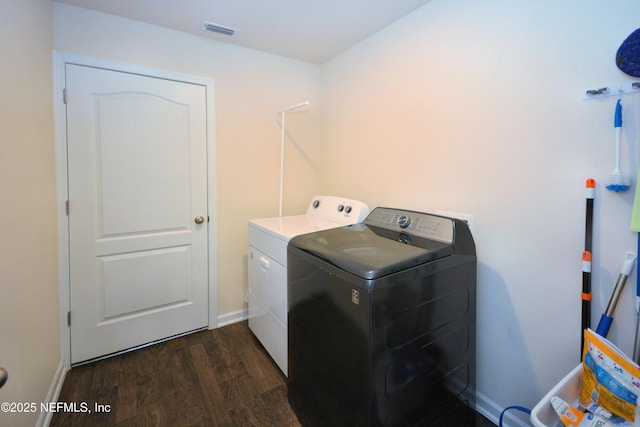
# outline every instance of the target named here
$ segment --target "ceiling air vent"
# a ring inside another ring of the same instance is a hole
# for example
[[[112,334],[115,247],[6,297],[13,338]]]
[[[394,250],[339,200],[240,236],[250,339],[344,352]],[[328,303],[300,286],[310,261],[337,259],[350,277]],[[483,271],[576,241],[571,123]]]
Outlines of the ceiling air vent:
[[[233,36],[235,34],[236,30],[232,28],[227,27],[216,24],[215,23],[205,22],[203,28],[205,30],[225,35],[229,36]]]

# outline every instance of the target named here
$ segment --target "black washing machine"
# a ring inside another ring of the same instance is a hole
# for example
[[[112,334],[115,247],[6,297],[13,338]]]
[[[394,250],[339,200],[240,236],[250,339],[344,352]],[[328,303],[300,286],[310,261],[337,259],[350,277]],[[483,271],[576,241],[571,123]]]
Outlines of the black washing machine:
[[[424,213],[387,208],[376,208],[363,223],[296,236],[288,244],[288,290],[289,356],[288,398],[301,423],[306,426],[474,426],[475,388],[476,256],[474,240],[464,221]]]

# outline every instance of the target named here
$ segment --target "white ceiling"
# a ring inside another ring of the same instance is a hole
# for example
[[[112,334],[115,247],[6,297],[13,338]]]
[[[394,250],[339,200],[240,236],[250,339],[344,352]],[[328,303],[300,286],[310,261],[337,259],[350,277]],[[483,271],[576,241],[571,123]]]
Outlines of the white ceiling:
[[[185,32],[191,33],[250,48],[313,63],[322,63],[425,4],[431,0],[52,0]],[[236,29],[236,34],[231,37],[203,31],[202,26],[205,21]]]

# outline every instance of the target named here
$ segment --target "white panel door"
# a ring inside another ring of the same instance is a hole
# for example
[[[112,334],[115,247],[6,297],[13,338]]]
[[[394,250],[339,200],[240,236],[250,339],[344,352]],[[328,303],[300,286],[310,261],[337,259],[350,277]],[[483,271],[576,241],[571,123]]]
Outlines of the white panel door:
[[[71,363],[77,363],[203,327],[208,326],[207,182],[206,88],[200,85],[103,69],[66,64],[68,170],[71,334]]]

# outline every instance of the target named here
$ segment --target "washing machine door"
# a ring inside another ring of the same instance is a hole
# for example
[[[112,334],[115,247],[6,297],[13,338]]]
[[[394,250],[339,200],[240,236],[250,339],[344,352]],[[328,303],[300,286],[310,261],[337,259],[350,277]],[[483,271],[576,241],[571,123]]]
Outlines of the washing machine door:
[[[352,225],[298,236],[291,240],[290,244],[299,249],[322,259],[348,272],[364,279],[375,279],[429,262],[454,253],[454,245],[363,224]]]

